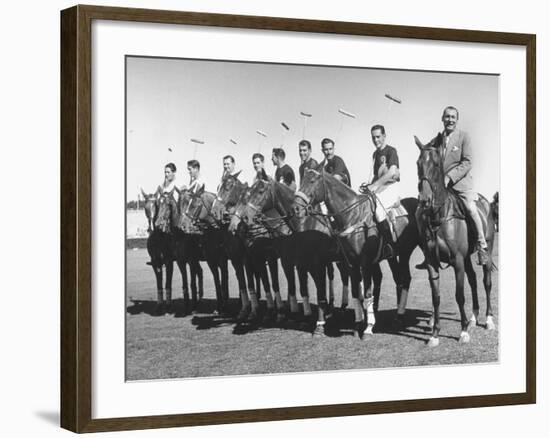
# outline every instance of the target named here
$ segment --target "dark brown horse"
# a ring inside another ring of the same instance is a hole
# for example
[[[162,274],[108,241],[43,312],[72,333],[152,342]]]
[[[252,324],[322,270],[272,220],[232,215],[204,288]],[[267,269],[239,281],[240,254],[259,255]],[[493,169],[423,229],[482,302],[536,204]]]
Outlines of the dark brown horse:
[[[248,284],[239,282],[242,307],[237,320],[242,323],[246,318],[252,322],[256,322],[259,317],[258,313],[261,285],[263,285],[266,297],[268,311],[265,316],[266,322],[271,321],[275,315],[276,309],[281,309],[282,301],[279,287],[277,258],[265,227],[256,226],[251,230],[236,233],[228,231],[228,221],[234,214],[237,204],[247,195],[248,185],[238,179],[239,174],[225,176],[218,190],[217,196],[212,209],[212,215],[219,221],[221,228],[226,232],[224,248],[234,265],[236,274],[245,267]],[[267,273],[266,263],[271,275],[271,285]],[[271,293],[271,286],[273,287],[275,299]],[[276,319],[281,320],[280,312]]]
[[[150,262],[155,274],[157,286],[157,302],[156,313],[162,314],[165,302],[163,298],[166,298],[166,304],[169,310],[172,303],[172,279],[173,273],[174,251],[172,235],[172,223],[173,215],[177,208],[175,200],[172,193],[158,193],[158,197],[146,197],[145,211],[149,221],[149,227],[152,226],[147,241],[147,249],[151,260]],[[163,265],[166,270],[165,287],[163,291]]]
[[[440,303],[439,272],[445,263],[454,268],[456,285],[455,296],[459,309],[462,329],[459,340],[462,344],[470,341],[469,322],[465,309],[464,282],[465,272],[472,290],[473,312],[470,322],[476,324],[479,313],[479,305],[477,293],[477,280],[470,256],[475,250],[476,236],[475,225],[468,223],[462,204],[456,193],[445,187],[443,160],[439,149],[430,144],[424,146],[416,136],[415,141],[420,151],[417,163],[419,183],[419,204],[417,214],[418,227],[423,249],[428,266],[428,275],[432,292],[433,312],[433,333],[427,345],[434,347],[439,344],[440,321],[439,307]],[[484,226],[486,240],[488,244],[489,263],[483,266],[483,279],[487,300],[486,325],[487,329],[495,329],[490,298],[492,283],[491,277],[492,261],[492,252],[494,240],[494,225],[489,203],[484,197],[479,196],[477,207]]]
[[[187,191],[181,191],[179,227],[196,245],[196,250],[194,255],[195,261],[202,260],[206,261],[212,273],[215,287],[217,302],[217,313],[223,314],[227,312],[229,297],[228,270],[228,259],[223,247],[224,237],[223,233],[216,225],[215,217],[211,215],[211,209],[216,197],[215,193],[207,192],[203,188],[194,193]]]
[[[373,195],[359,195],[346,185],[323,170],[319,171],[311,169],[306,171],[300,190],[296,192],[294,208],[297,215],[302,216],[313,213],[315,205],[324,202],[329,214],[315,213],[314,214],[332,218],[331,225],[343,259],[350,268],[353,304],[355,312],[355,330],[362,339],[363,330],[370,334],[375,323],[374,302],[376,298],[370,290],[365,289],[365,301],[361,303],[360,288],[361,280],[367,287],[379,268],[378,264],[381,260],[382,239],[374,221],[375,200]],[[401,217],[398,238],[398,257],[388,259],[396,285],[398,307],[397,318],[402,319],[406,309],[406,304],[411,280],[409,264],[410,256],[418,243],[418,235],[415,217],[417,202],[413,197],[400,201],[407,212],[407,216]],[[364,306],[366,311],[366,326]]]
[[[332,260],[324,264],[318,263],[319,254],[327,254],[331,251],[336,253],[336,245],[331,241],[329,232],[325,224],[312,216],[302,219],[295,217],[292,207],[294,199],[294,191],[285,185],[271,179],[266,181],[260,180],[253,185],[245,199],[239,203],[231,221],[230,230],[235,230],[241,220],[248,226],[260,222],[268,229],[279,257],[287,279],[288,291],[288,300],[291,313],[297,314],[298,310],[294,269],[297,268],[303,305],[304,315],[309,318],[312,314],[309,298],[307,282],[307,273],[311,274],[317,288],[320,307],[315,333],[322,333],[325,315],[329,312],[330,302],[327,307],[326,286],[325,278],[328,270],[332,267]],[[344,265],[340,265],[343,283],[347,287],[348,279],[347,271]],[[334,273],[332,269],[329,273],[329,282],[333,281]],[[329,296],[333,296],[333,288],[331,283]]]

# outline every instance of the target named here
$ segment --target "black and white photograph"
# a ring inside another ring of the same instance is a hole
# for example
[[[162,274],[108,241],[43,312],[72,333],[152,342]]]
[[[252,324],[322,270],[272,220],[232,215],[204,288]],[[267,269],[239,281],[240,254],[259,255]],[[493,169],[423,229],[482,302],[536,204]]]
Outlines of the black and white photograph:
[[[499,361],[498,203],[499,195],[499,76],[472,72],[447,72],[126,56],[126,380],[137,380],[492,363]]]

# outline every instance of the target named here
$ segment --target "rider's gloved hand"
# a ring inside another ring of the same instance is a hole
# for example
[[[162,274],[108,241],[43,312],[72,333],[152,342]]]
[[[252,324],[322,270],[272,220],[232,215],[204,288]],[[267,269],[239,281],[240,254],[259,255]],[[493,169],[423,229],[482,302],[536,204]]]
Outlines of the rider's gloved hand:
[[[359,188],[359,192],[363,194],[366,194],[370,192],[369,184],[367,183],[363,183]]]

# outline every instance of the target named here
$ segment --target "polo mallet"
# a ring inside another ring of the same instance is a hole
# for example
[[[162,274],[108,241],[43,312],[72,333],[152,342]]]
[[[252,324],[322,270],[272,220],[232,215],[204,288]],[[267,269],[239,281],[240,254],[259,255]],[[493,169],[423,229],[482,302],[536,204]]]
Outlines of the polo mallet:
[[[194,144],[193,153],[193,159],[196,159],[197,152],[197,148],[199,144],[202,145],[205,143],[203,140],[200,140],[195,138],[191,138],[190,141]]]
[[[300,112],[300,114],[303,118],[303,126],[302,139],[306,139],[306,131],[308,119],[312,117],[312,114],[303,112]]]
[[[352,113],[341,108],[337,110],[342,116],[340,125],[336,138],[336,140],[337,144],[339,140],[344,126],[344,122],[346,118],[350,118],[354,119],[356,118],[355,114]]]
[[[399,104],[403,103],[402,102],[402,100],[391,95],[386,93],[386,94],[383,96],[389,100],[389,101],[386,114],[386,122],[389,118],[389,116],[394,103]]]
[[[290,129],[288,125],[284,122],[281,122],[281,125],[283,129],[283,132],[281,140],[281,146],[284,146],[286,136]]]
[[[256,133],[261,137],[260,140],[258,148],[258,152],[261,153],[262,148],[264,141],[265,143],[265,138],[267,138],[267,134],[264,132],[260,130],[256,130]]]

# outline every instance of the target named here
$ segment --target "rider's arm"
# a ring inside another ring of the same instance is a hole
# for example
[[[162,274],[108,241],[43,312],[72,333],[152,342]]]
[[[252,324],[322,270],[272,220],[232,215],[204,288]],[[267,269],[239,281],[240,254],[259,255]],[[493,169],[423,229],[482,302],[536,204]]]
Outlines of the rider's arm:
[[[370,186],[370,190],[376,193],[383,191],[386,187],[386,183],[393,181],[395,182],[399,177],[399,168],[395,165],[391,165],[387,172],[380,178]]]
[[[465,176],[471,170],[472,164],[472,155],[470,139],[468,133],[463,133],[462,146],[462,152],[460,162],[454,167],[448,171],[446,176],[455,184]]]

